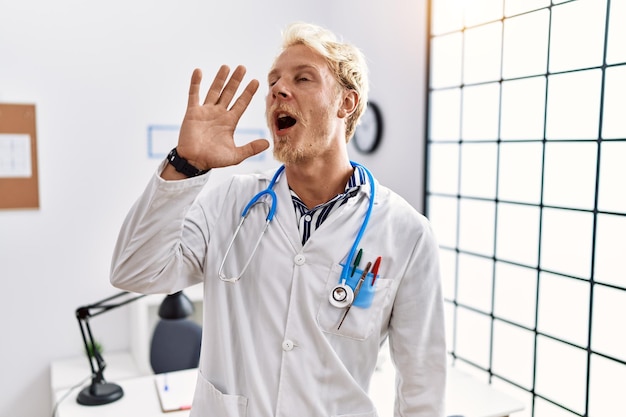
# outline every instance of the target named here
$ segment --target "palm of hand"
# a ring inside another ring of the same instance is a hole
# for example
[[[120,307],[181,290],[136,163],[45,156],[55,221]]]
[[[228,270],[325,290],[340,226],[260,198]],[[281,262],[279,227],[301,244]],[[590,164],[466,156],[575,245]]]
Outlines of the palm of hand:
[[[245,74],[245,67],[238,66],[228,80],[229,67],[222,66],[216,76],[207,93],[204,103],[199,104],[199,89],[202,76],[201,71],[197,69],[193,72],[189,93],[189,99],[186,113],[181,127],[177,149],[178,153],[199,169],[223,167],[237,164],[246,159],[268,148],[270,143],[264,139],[258,139],[241,146],[237,146],[234,140],[234,133],[237,125],[242,115],[247,108],[259,85],[258,81],[251,80],[230,108],[228,108]]]

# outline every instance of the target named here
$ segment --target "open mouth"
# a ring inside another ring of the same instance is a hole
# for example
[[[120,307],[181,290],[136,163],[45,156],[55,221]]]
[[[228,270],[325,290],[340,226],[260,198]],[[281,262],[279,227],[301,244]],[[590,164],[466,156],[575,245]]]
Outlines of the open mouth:
[[[281,130],[287,129],[293,126],[297,123],[296,119],[290,115],[285,113],[278,113],[275,119],[276,121],[276,126],[278,130],[279,131],[283,131]]]

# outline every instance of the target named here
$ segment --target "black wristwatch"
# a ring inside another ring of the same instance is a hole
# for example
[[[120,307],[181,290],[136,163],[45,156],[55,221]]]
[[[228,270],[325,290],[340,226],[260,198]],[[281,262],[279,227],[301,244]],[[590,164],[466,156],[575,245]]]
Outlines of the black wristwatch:
[[[201,175],[206,173],[211,169],[205,170],[200,170],[192,165],[184,158],[178,155],[176,148],[173,148],[170,152],[167,157],[168,162],[179,172],[189,177],[193,177]]]

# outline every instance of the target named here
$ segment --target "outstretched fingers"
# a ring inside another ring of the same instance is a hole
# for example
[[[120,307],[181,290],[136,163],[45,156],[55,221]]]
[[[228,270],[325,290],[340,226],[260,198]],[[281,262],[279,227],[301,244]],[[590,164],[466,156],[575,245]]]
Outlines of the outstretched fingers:
[[[246,73],[246,67],[239,65],[229,78],[230,68],[226,65],[222,65],[219,69],[211,85],[208,90],[203,104],[227,106],[231,103]],[[236,101],[234,107],[240,115],[244,112],[259,86],[258,80],[252,80],[246,87],[244,91]],[[202,77],[202,71],[196,68],[193,72],[189,90],[188,107],[193,107],[199,105],[199,94]]]
[[[223,89],[216,103],[216,104],[225,106],[225,107],[229,106],[239,87],[244,77],[246,72],[246,68],[240,65],[236,67],[227,83]]]
[[[198,106],[199,102],[199,94],[200,86],[202,78],[202,73],[200,69],[196,68],[192,74],[189,91],[188,103],[188,107]]]
[[[203,104],[200,99],[200,86],[202,79],[202,73],[200,69],[195,69],[192,74],[189,90],[188,106],[179,135],[179,146],[187,152],[194,161],[201,162],[203,166],[216,167],[236,164],[267,149],[270,142],[264,139],[258,139],[242,146],[236,146],[233,135],[241,117],[248,107],[259,86],[258,80],[252,80],[237,94],[246,73],[245,66],[239,66],[231,73],[230,68],[223,64],[217,72],[207,92]],[[209,149],[216,155],[205,155],[203,149]]]
[[[269,148],[269,142],[265,139],[257,139],[238,147],[237,148],[239,160],[240,162],[246,159],[262,152]]]
[[[220,99],[220,95],[222,94],[222,90],[227,80],[230,69],[227,65],[222,65],[217,72],[213,81],[209,89],[205,98],[204,104],[217,104]]]
[[[247,108],[259,87],[259,80],[251,80],[246,86],[242,93],[239,95],[230,109],[228,107],[235,96],[241,84],[246,73],[246,68],[241,65],[237,66],[234,71],[230,75],[230,68],[223,64],[219,69],[209,89],[205,98],[204,105],[213,105],[222,107],[227,110],[231,110],[238,120]],[[197,86],[193,85],[196,90],[197,94]]]
[[[207,93],[204,103],[206,105],[221,105],[225,107],[229,105],[236,93],[246,73],[246,67],[239,65],[233,72],[229,79],[230,68],[223,64],[219,69]]]
[[[251,80],[232,106],[231,110],[239,119],[245,111],[249,105],[254,95],[259,88],[259,84],[258,80]]]

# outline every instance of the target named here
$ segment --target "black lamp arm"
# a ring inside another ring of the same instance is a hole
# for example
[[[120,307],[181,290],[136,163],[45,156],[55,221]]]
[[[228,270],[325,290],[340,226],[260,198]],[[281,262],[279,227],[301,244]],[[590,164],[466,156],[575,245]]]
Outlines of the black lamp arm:
[[[146,296],[146,294],[135,294],[125,291],[124,291],[92,304],[80,307],[76,311],[76,315],[79,320],[97,316],[105,312],[122,306],[132,302],[138,299]],[[126,299],[120,302],[109,304],[107,303],[110,301],[126,295]]]
[[[89,316],[80,317],[77,310],[77,316],[79,325],[85,348],[85,352],[88,358],[91,369],[94,382],[99,382],[103,381],[103,372],[106,366],[106,364],[100,353],[96,347],[89,323]],[[97,366],[97,372],[94,363],[94,358]]]
[[[79,326],[92,373],[92,385],[106,382],[103,375],[104,370],[106,367],[106,363],[96,346],[89,322],[90,318],[94,317],[111,310],[125,305],[145,296],[145,294],[135,294],[124,291],[109,297],[95,303],[77,308],[75,313]],[[124,296],[126,297],[123,301],[111,303],[110,302]]]

